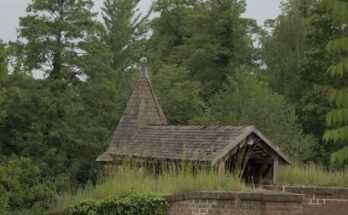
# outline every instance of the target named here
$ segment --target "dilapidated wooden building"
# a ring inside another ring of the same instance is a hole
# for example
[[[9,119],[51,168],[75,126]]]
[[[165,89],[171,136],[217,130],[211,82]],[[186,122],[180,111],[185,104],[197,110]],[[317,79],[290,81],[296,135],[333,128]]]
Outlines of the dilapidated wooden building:
[[[196,126],[168,125],[147,73],[146,66],[146,58],[142,58],[140,74],[126,108],[113,135],[109,146],[106,151],[97,158],[97,162],[101,162],[108,163],[122,160],[125,158],[131,158],[143,162],[177,162],[186,161],[199,166],[216,166],[221,174],[225,171],[230,171],[239,164],[244,163],[244,179],[250,180],[254,183],[262,183],[260,182],[276,183],[278,166],[282,164],[289,164],[290,160],[279,148],[275,146],[259,131],[253,126]],[[239,162],[241,158],[243,162]]]

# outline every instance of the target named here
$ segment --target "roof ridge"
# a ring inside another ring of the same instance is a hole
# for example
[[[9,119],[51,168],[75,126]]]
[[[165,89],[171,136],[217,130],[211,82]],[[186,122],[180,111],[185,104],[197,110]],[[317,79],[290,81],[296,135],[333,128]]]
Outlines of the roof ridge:
[[[150,89],[150,91],[154,101],[159,113],[159,118],[160,116],[161,120],[163,120],[165,124],[167,124],[167,120],[160,105],[157,97],[151,83],[150,79],[149,78],[147,79]]]

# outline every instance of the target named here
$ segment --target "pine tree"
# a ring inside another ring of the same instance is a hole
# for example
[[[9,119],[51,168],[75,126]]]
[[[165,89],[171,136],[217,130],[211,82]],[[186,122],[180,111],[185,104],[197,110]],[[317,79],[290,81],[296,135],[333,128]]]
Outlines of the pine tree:
[[[121,76],[128,70],[136,64],[139,58],[136,53],[136,50],[140,47],[138,47],[144,38],[146,33],[144,28],[146,23],[146,16],[142,18],[142,15],[137,8],[137,6],[140,0],[105,0],[104,5],[102,9],[103,13],[103,18],[104,24],[106,28],[106,33],[105,40],[111,51],[112,55],[112,68],[119,71]]]
[[[342,141],[345,145],[340,150],[332,154],[331,161],[342,163],[348,161],[348,89],[348,85],[340,85],[342,86],[328,87],[327,91],[329,102],[333,105],[333,109],[326,115],[326,119],[329,129],[325,133],[324,140],[338,142]],[[346,80],[348,77],[348,36],[347,32],[340,37],[330,40],[326,48],[329,53],[337,56],[337,63],[329,67],[328,72],[335,78],[342,80]],[[325,0],[324,2],[328,8],[329,12],[334,19],[341,24],[341,28],[347,29],[348,21],[348,1],[338,1],[340,0],[329,1]]]
[[[39,70],[45,72],[49,78],[60,80],[64,80],[70,83],[77,80],[83,73],[79,68],[79,58],[86,52],[81,46],[81,41],[85,40],[89,35],[93,33],[98,25],[93,18],[96,14],[91,12],[93,4],[91,0],[34,0],[27,8],[28,15],[20,18],[19,38],[24,39],[24,52],[26,56],[25,63],[29,70]]]
[[[147,16],[143,17],[137,8],[139,0],[105,0],[102,9],[102,15],[105,32],[102,39],[105,44],[105,52],[109,54],[110,69],[114,70],[115,77],[108,80],[114,80],[113,85],[110,89],[117,91],[117,96],[114,101],[117,103],[117,108],[113,111],[118,114],[115,120],[117,122],[130,94],[133,83],[132,79],[137,70],[137,63],[142,50],[146,34],[146,28]]]
[[[29,79],[30,87],[21,80],[19,85],[19,94],[12,96],[11,109],[16,111],[11,111],[6,127],[10,129],[6,139],[7,145],[6,150],[14,154],[32,157],[36,162],[44,163],[47,180],[51,181],[60,189],[64,188],[68,179],[72,184],[83,183],[96,179],[97,167],[94,161],[109,137],[111,128],[114,124],[116,104],[115,95],[118,95],[114,88],[116,74],[110,65],[111,55],[103,39],[105,32],[103,26],[94,19],[95,14],[91,12],[93,2],[89,0],[35,0],[27,7],[28,15],[20,19],[19,37],[23,40],[19,47],[22,47],[23,63],[25,69],[44,72],[48,77],[40,81]]]

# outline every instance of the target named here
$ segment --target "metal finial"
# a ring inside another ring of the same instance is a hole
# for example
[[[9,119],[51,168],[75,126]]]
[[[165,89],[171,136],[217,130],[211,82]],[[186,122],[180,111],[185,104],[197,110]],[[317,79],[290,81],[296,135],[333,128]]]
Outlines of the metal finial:
[[[140,78],[143,79],[148,79],[148,75],[147,68],[148,59],[146,57],[142,57],[141,59],[140,57],[140,64],[141,68],[140,73]]]

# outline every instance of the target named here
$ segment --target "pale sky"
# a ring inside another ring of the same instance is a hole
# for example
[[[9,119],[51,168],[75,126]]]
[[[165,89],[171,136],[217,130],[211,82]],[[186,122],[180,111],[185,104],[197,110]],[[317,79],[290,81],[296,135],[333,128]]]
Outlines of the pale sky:
[[[16,39],[16,33],[18,26],[18,18],[25,15],[25,11],[28,4],[32,0],[0,0],[0,39],[7,41]],[[271,18],[275,18],[280,12],[279,8],[281,0],[246,0],[248,4],[247,11],[243,16],[253,18],[257,20],[260,26],[265,20]],[[146,12],[151,4],[152,0],[141,0],[139,7],[141,11]],[[102,6],[103,0],[94,0],[96,10]]]

